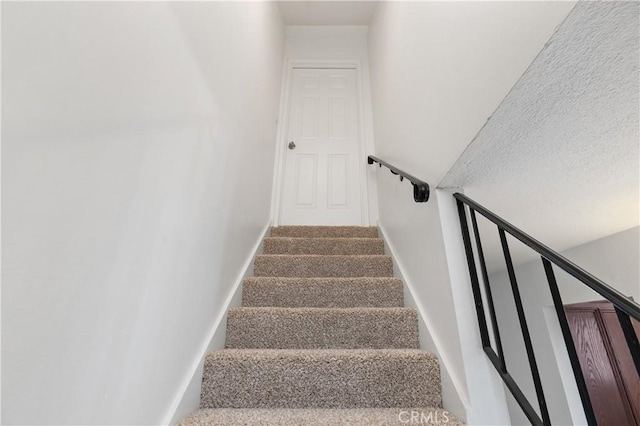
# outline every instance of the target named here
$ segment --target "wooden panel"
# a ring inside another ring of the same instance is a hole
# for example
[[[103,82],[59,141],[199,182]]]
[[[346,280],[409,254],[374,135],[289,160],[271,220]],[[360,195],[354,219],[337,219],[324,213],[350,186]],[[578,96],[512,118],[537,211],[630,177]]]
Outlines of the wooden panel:
[[[635,418],[640,420],[640,379],[637,374],[634,363],[616,313],[611,305],[611,309],[601,310],[602,319],[606,325],[606,329],[610,339],[612,349],[621,373],[621,378],[624,385],[631,409]],[[637,335],[640,328],[640,324],[636,321],[632,319]]]
[[[317,161],[317,155],[311,154],[306,155],[296,155],[296,163],[295,180],[296,182],[294,207],[299,208],[315,208],[316,204]]]
[[[349,208],[348,189],[349,185],[348,178],[348,155],[328,155],[328,208]]]
[[[630,424],[626,412],[626,405],[619,389],[618,384],[605,343],[596,311],[583,311],[567,309],[567,317],[578,355],[598,424],[603,425],[617,425],[621,426]]]

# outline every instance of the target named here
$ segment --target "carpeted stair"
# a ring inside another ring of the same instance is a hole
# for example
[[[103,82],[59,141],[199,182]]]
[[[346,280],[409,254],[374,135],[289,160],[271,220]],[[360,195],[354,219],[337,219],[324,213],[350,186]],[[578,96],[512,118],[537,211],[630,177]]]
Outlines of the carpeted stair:
[[[384,245],[382,239],[372,238],[304,238],[282,237],[269,237],[264,240],[264,252],[271,254],[295,254],[312,255],[316,254],[325,255],[384,255]]]
[[[417,311],[404,307],[402,282],[393,277],[392,258],[384,255],[384,246],[374,227],[325,227],[282,226],[274,228],[264,242],[264,253],[255,258],[254,275],[243,282],[242,307],[228,310],[226,348],[209,354],[205,360],[202,386],[201,409],[182,421],[182,426],[221,425],[400,425],[417,418],[421,424],[462,425],[460,421],[442,409],[439,362],[432,354],[419,350]]]
[[[265,254],[256,256],[254,267],[255,276],[276,277],[353,277],[378,276],[391,277],[393,273],[392,257],[383,255],[329,255]]]
[[[276,349],[349,349],[372,348],[378,349],[393,348],[419,348],[416,310],[406,308],[317,308],[243,307],[229,310],[227,321],[226,348],[240,349],[249,348]]]
[[[409,409],[389,408],[373,409],[362,408],[358,409],[214,409],[201,409],[182,422],[181,426],[219,425],[248,426],[313,425],[317,426],[356,425],[420,425],[464,426],[462,422],[441,408],[423,409]]]
[[[400,279],[389,277],[355,277],[351,278],[331,277],[312,278],[280,277],[249,277],[243,281],[242,305],[249,307],[293,307],[340,308],[363,307],[400,307],[404,306],[403,297],[403,284]]]

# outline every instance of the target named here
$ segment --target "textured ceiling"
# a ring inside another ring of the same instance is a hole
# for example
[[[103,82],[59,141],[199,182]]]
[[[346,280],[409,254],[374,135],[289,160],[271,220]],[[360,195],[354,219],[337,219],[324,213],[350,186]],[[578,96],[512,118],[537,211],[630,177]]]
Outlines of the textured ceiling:
[[[579,2],[529,68],[441,182],[439,187],[464,187],[466,194],[554,249],[562,250],[639,225],[639,4],[635,2]],[[493,227],[484,226],[481,231],[493,239],[487,250],[492,270],[505,267]],[[529,260],[528,249],[514,245],[514,256],[517,261]]]
[[[330,1],[279,1],[278,5],[285,25],[368,25],[375,9],[378,1]]]

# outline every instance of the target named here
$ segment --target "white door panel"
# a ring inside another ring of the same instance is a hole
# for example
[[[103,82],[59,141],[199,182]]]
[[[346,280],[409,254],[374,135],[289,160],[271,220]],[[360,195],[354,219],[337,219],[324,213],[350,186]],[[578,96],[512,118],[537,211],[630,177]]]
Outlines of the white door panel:
[[[283,189],[279,223],[283,225],[363,225],[360,198],[361,186],[359,168],[359,143],[356,74],[354,69],[294,69],[289,109],[289,121],[286,143],[293,142],[295,149],[286,149]]]

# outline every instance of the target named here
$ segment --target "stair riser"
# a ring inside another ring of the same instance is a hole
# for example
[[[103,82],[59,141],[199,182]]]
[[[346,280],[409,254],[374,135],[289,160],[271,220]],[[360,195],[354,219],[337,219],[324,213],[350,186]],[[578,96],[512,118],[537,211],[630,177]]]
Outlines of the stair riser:
[[[438,363],[434,359],[423,360],[396,358],[390,359],[372,356],[358,359],[335,357],[321,357],[317,359],[293,358],[278,356],[268,360],[221,358],[206,358],[202,390],[201,408],[345,408],[435,406],[440,408],[441,404]]]
[[[264,247],[263,252],[266,254],[295,254],[318,255],[380,255],[384,254],[384,244],[382,240],[371,238],[335,238],[329,239],[307,238],[266,238],[264,241]]]
[[[242,306],[253,307],[265,306],[282,307],[307,307],[330,308],[372,307],[404,307],[403,285],[401,280],[392,278],[355,278],[351,279],[331,278],[279,278],[263,277],[261,278],[249,278],[244,281],[242,295]]]
[[[391,257],[387,256],[298,256],[276,255],[261,255],[256,257],[254,269],[254,276],[285,277],[391,277],[393,273],[393,266]]]
[[[262,308],[237,308],[229,311],[227,323],[227,334],[226,347],[238,349],[352,349],[369,348],[373,349],[394,348],[419,348],[417,312],[411,308],[373,309],[312,309]]]
[[[376,227],[334,226],[280,226],[271,228],[270,237],[285,237],[308,238],[378,238],[378,231]]]

